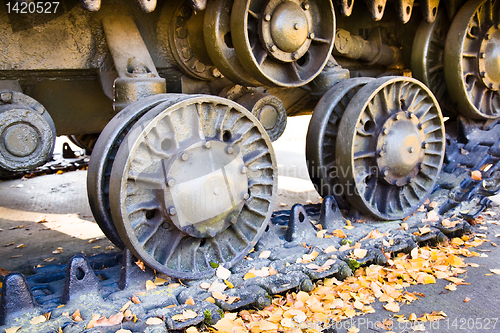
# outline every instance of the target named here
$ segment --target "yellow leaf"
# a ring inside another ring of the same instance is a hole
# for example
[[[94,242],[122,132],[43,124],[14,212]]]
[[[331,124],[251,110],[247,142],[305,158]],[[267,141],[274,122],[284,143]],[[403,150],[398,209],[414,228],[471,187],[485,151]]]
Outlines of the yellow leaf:
[[[385,304],[383,307],[387,310],[393,312],[399,312],[400,310],[400,308],[398,304],[394,302],[392,302]]]
[[[186,300],[185,303],[186,304],[191,305],[195,305],[195,303],[193,299],[194,298],[190,298]]]
[[[80,311],[77,309],[73,314],[72,316],[71,314],[71,318],[76,322],[83,321],[83,319],[81,317]]]
[[[31,319],[30,322],[31,325],[35,325],[45,322],[47,320],[45,316],[43,315],[39,315],[41,316],[37,316]]]
[[[120,308],[119,312],[123,312],[128,309],[129,306],[133,304],[132,301],[128,301],[125,305],[123,305],[121,309]]]
[[[324,251],[326,253],[330,253],[338,250],[334,247],[336,246],[331,245],[327,247]]]
[[[196,318],[198,314],[194,311],[192,310],[187,310],[183,311],[183,316],[188,319]]]
[[[457,290],[457,286],[455,284],[451,283],[447,285],[446,284],[445,289],[452,291],[456,291]]]
[[[159,318],[155,317],[151,317],[146,320],[146,325],[159,325],[163,324],[163,320]]]
[[[354,309],[347,309],[349,310],[345,310],[344,313],[348,318],[351,318],[355,316],[356,312]]]
[[[347,225],[349,226],[344,226],[345,229],[350,230],[354,229],[354,226],[350,225],[352,226]]]
[[[11,327],[7,329],[5,329],[5,333],[15,333],[22,327],[20,326],[15,326]]]
[[[151,289],[156,289],[157,287],[154,283],[153,281],[149,280],[147,280],[146,283],[146,291],[153,290]]]
[[[421,227],[423,228],[418,228],[421,236],[422,235],[423,235],[430,232],[432,230],[428,227]],[[429,213],[430,215],[430,212]]]
[[[269,258],[269,257],[271,253],[271,251],[265,250],[267,251],[263,251],[259,254],[259,258],[265,258],[265,259]]]
[[[187,328],[185,332],[188,333],[199,333],[198,329],[194,326],[190,326],[192,327]]]
[[[278,325],[274,323],[267,321],[266,321],[263,320],[259,322],[259,328],[262,330],[276,330],[278,329]]]
[[[495,274],[500,274],[500,269],[490,269],[491,272]]]
[[[205,301],[213,303],[215,303],[215,299],[212,297],[207,297],[209,298],[205,299]]]
[[[297,294],[296,298],[298,298],[296,299],[304,303],[306,303],[309,299],[309,294],[303,291],[301,291]]]
[[[430,275],[426,275],[424,279],[424,284],[432,284],[436,283],[436,281],[434,277]]]
[[[213,298],[225,301],[227,297],[227,295],[223,294],[222,293],[218,291],[214,291],[213,293],[212,291],[212,296]]]
[[[233,326],[234,326],[232,321],[227,318],[222,318],[214,325],[212,326],[217,329],[218,332],[227,333],[231,333],[232,331]]]
[[[231,289],[235,287],[234,286],[230,281],[226,280],[224,280],[224,282],[227,286],[230,290]]]
[[[96,322],[100,319],[101,315],[97,314],[93,314],[91,319],[87,325],[86,326],[87,330],[89,328],[93,328]]]
[[[325,230],[321,230],[316,233],[316,237],[321,238],[325,238],[325,235],[327,231],[325,228]]]
[[[244,277],[244,280],[246,280],[256,277],[255,273],[249,273],[251,272],[247,273],[246,273]]]
[[[332,232],[333,237],[334,236],[340,238],[346,238],[346,236],[344,232],[340,229],[337,229]]]
[[[402,230],[408,230],[409,228],[408,224],[404,222],[399,225],[404,229]]]
[[[353,253],[355,258],[357,259],[361,259],[365,257],[367,253],[367,250],[365,249],[354,249]]]
[[[468,297],[466,297],[463,302],[467,303],[468,302],[470,301],[470,298]]]
[[[355,327],[356,326],[352,326],[348,329],[347,333],[356,333],[360,332],[360,329]]]
[[[417,320],[416,314],[415,313],[411,313],[409,317],[410,322],[411,321],[413,321]]]
[[[157,286],[161,286],[168,282],[166,279],[155,277],[154,284]]]

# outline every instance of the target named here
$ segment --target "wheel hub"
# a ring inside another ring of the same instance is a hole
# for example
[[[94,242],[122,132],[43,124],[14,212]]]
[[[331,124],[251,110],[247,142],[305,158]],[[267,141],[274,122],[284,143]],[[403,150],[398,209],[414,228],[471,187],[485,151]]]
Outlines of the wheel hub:
[[[281,61],[288,62],[292,62],[302,57],[307,51],[314,35],[311,30],[311,16],[309,12],[309,7],[305,2],[302,6],[293,1],[286,1],[270,0],[263,12],[261,24],[261,35],[266,49],[273,57]]]
[[[479,55],[479,71],[483,84],[490,89],[496,91],[500,90],[500,24],[494,25],[489,28],[482,38]]]
[[[39,142],[37,132],[31,127],[25,124],[16,124],[11,126],[4,131],[3,138],[4,143],[6,150],[15,156],[20,157],[25,157],[29,155],[34,152],[37,147]]]
[[[278,113],[276,109],[271,105],[267,105],[262,108],[259,119],[266,130],[271,129],[276,125],[278,118]]]
[[[410,112],[400,111],[386,121],[378,138],[377,143],[377,163],[380,173],[384,180],[391,184],[401,186],[409,183],[419,171],[419,166],[423,159],[424,155],[423,143],[425,140],[425,134],[416,116]]]
[[[218,141],[208,141],[204,143],[198,143],[179,153],[166,172],[167,193],[163,195],[166,211],[175,226],[188,235],[199,238],[214,237],[219,234],[232,224],[236,223],[238,216],[248,196],[248,184],[247,169],[237,148]]]

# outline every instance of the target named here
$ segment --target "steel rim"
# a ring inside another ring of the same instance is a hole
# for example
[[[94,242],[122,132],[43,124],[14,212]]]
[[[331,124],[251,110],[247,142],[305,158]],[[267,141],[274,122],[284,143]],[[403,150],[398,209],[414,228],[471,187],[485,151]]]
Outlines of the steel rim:
[[[212,261],[230,267],[250,251],[265,230],[273,210],[277,190],[276,163],[270,140],[261,124],[247,110],[235,103],[219,97],[208,96],[191,96],[181,101],[163,103],[136,123],[119,149],[112,171],[111,191],[116,194],[111,201],[111,210],[115,225],[122,239],[135,255],[151,267],[170,276],[181,278],[199,278],[213,274]],[[227,193],[231,198],[231,208],[216,205],[215,196],[226,195],[222,192],[223,187],[211,186],[212,182],[217,185],[223,182],[220,172],[224,174],[226,184],[232,184]],[[229,154],[235,157],[218,170],[209,166]],[[196,194],[205,202],[214,203],[201,208]],[[211,159],[203,156],[209,151],[221,158]],[[212,170],[206,174],[204,166]],[[197,171],[200,175],[189,175]]]
[[[94,217],[99,226],[108,239],[121,249],[125,248],[125,245],[121,239],[115,227],[111,216],[109,202],[109,187],[111,172],[115,157],[119,147],[123,140],[137,120],[141,118],[149,110],[166,99],[166,95],[155,95],[141,100],[125,108],[112,119],[104,129],[95,144],[91,156],[88,169],[87,184],[87,188],[89,203]]]
[[[231,21],[232,41],[239,59],[252,76],[263,84],[272,86],[297,87],[306,84],[315,78],[325,66],[333,47],[333,41],[335,29],[335,19],[333,7],[331,1],[310,1],[288,0],[283,2],[276,0],[267,1],[263,0],[236,0],[232,6]],[[298,20],[290,27],[278,19],[292,15]],[[296,29],[300,34],[298,40],[293,36]]]
[[[346,209],[349,205],[343,192],[338,178],[336,155],[336,148],[337,134],[340,121],[350,100],[357,92],[360,88],[373,79],[369,78],[355,78],[342,81],[335,85],[327,91],[320,100],[315,108],[310,121],[307,133],[306,144],[306,157],[309,175],[319,194],[323,197],[333,195],[341,208]]]
[[[466,3],[456,15],[450,27],[445,46],[445,76],[451,98],[458,106],[461,113],[474,119],[491,119],[500,117],[500,2],[492,0],[479,0]]]
[[[346,109],[339,128],[336,152],[340,168],[345,169],[339,175],[340,181],[350,201],[356,209],[381,219],[390,220],[405,218],[420,207],[432,191],[443,162],[445,142],[444,125],[439,105],[429,89],[417,80],[403,77],[385,77],[367,83],[352,99]]]

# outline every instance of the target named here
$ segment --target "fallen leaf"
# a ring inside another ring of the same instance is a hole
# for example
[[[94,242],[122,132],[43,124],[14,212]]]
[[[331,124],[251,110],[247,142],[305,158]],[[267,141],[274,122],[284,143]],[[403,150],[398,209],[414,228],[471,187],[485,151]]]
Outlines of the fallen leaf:
[[[335,229],[337,230],[332,231],[332,235],[335,237],[342,238],[342,239],[346,238],[346,236],[344,232],[340,229]]]
[[[186,300],[185,303],[186,304],[191,305],[195,305],[195,300],[194,302],[193,298],[190,298]]]
[[[40,315],[35,317],[30,320],[30,324],[33,325],[39,324],[44,322],[47,321],[46,317],[44,315]]]
[[[470,301],[470,298],[468,297],[466,297],[463,302],[467,303],[468,302]]]
[[[500,276],[500,269],[490,269],[491,272],[495,274],[499,274]]]
[[[217,268],[216,272],[216,276],[221,279],[226,280],[231,276],[231,272],[230,270],[226,268],[221,265]]]
[[[481,171],[477,170],[475,170],[471,172],[471,177],[473,180],[477,180],[478,181],[482,180],[482,176]]]
[[[151,317],[146,320],[146,325],[159,325],[163,324],[163,320],[159,318],[155,317]]]
[[[20,244],[15,247],[16,249],[19,248],[24,248],[25,246],[25,244]]]
[[[132,333],[132,331],[124,329],[119,329],[119,330],[114,333]]]
[[[11,246],[15,244],[15,242],[11,242],[5,245],[3,246],[6,247]]]
[[[77,309],[71,316],[72,319],[76,322],[78,322],[83,321],[83,320],[81,316],[80,311]]]
[[[98,314],[93,314],[91,319],[87,325],[86,326],[87,330],[89,328],[93,328],[98,319],[102,316]]]
[[[196,318],[198,315],[195,311],[191,310],[187,310],[183,311],[183,316],[188,319]]]
[[[255,277],[257,276],[253,273],[249,273],[251,272],[247,273],[244,275],[244,280],[247,280]]]
[[[142,303],[139,298],[135,295],[133,296],[132,296],[131,300],[134,304],[138,304]]]
[[[200,285],[200,288],[205,289],[211,288],[210,287],[211,285],[210,284],[206,282],[202,282]]]
[[[259,258],[264,258],[266,259],[270,257],[271,251],[267,250],[266,251],[262,251],[259,255]]]
[[[199,333],[198,329],[196,327],[192,326],[188,327],[190,328],[187,328],[185,332],[188,333]]]
[[[163,278],[155,277],[155,279],[153,283],[157,286],[163,286],[165,283],[170,282],[168,280]]]
[[[7,329],[5,329],[5,333],[15,333],[22,327],[20,326],[15,326],[11,327]]]
[[[123,312],[129,308],[129,306],[133,304],[133,302],[131,301],[129,301],[123,305],[120,309],[119,312]]]
[[[394,302],[390,302],[382,306],[387,310],[393,312],[399,312],[400,310],[400,308],[398,304]]]
[[[104,316],[98,319],[94,325],[94,327],[101,326],[113,326],[117,325],[121,323],[124,317],[123,313],[121,312],[118,313],[107,318]]]
[[[134,263],[143,271],[145,271],[145,264],[140,260],[138,260],[138,261]]]
[[[59,247],[55,250],[51,252],[54,254],[58,254],[64,252],[62,247]]]
[[[151,289],[156,289],[157,287],[154,283],[153,281],[149,280],[147,280],[146,283],[146,291],[153,290]]]
[[[361,259],[365,257],[367,253],[367,250],[365,249],[354,249],[353,253],[355,258],[357,259]]]

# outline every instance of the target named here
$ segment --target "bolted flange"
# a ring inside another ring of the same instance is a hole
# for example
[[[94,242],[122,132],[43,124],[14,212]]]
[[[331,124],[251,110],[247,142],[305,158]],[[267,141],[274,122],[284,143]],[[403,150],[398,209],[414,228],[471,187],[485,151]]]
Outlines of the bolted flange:
[[[478,62],[478,69],[484,85],[493,91],[500,91],[500,28],[496,25],[492,25],[485,34],[482,39],[479,51]]]

